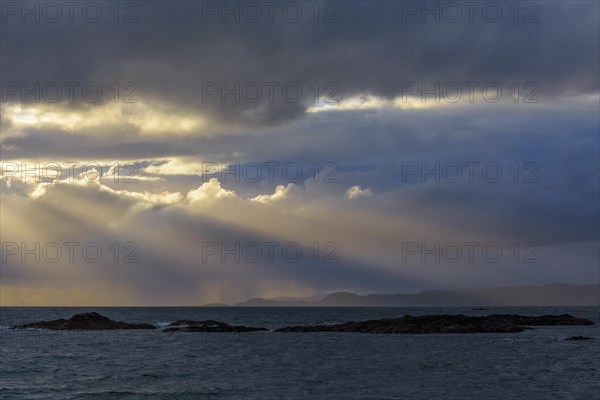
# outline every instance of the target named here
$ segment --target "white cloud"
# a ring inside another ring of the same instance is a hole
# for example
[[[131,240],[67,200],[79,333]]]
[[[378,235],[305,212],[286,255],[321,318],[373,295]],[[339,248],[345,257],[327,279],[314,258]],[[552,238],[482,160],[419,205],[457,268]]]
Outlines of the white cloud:
[[[321,102],[307,110],[310,113],[329,111],[347,111],[387,109],[426,109],[441,105],[441,102],[429,101],[424,101],[420,98],[412,96],[402,96],[391,99],[387,99],[379,96],[371,95],[358,95],[340,101],[336,103],[327,103]]]
[[[143,173],[158,175],[189,175],[198,176],[215,174],[219,174],[227,170],[230,164],[227,162],[222,162],[206,161],[197,157],[173,157],[168,159],[155,159],[149,160],[150,164],[142,169]],[[234,151],[234,156],[236,155]]]
[[[181,193],[164,191],[155,193],[149,192],[139,192],[124,190],[116,190],[98,182],[92,182],[84,180],[78,180],[71,182],[57,180],[52,182],[45,182],[34,185],[29,197],[34,200],[40,199],[46,196],[62,196],[61,192],[72,189],[78,190],[79,194],[89,193],[102,198],[102,202],[109,202],[107,195],[120,200],[124,200],[130,204],[132,210],[138,210],[156,206],[177,204],[182,202],[184,197]]]
[[[351,187],[346,191],[346,195],[349,199],[353,199],[357,198],[362,197],[372,196],[372,192],[371,189],[366,189],[362,190],[360,186],[356,185]]]
[[[265,194],[254,197],[249,199],[251,201],[263,203],[268,203],[282,200],[289,197],[290,193],[296,186],[295,184],[291,183],[286,186],[282,185],[278,185],[275,190],[274,194],[270,195]]]
[[[124,164],[114,163],[107,172],[102,175],[99,179],[102,180],[111,181],[115,182],[124,181],[132,183],[140,181],[151,182],[160,182],[164,181],[164,178],[158,177],[144,176],[137,174],[138,170],[131,168],[137,164],[132,163]],[[83,172],[80,176],[85,179]],[[128,171],[121,171],[122,168]]]
[[[232,199],[237,198],[235,192],[222,188],[219,180],[215,178],[211,178],[208,182],[203,183],[199,188],[191,191],[187,194],[187,198],[190,204],[198,202],[211,202],[215,200],[228,199]]]

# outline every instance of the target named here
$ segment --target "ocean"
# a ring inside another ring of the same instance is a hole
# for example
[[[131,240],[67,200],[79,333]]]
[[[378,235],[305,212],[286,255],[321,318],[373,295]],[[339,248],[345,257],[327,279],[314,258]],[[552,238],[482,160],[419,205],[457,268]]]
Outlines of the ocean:
[[[487,310],[474,310],[469,307],[342,307],[297,308],[199,307],[108,308],[100,307],[57,308],[1,307],[0,315],[0,398],[9,400],[28,399],[121,399],[134,400],[259,399],[263,400],[322,399],[469,399],[478,400],[501,399],[577,399],[600,399],[600,329],[598,307],[492,307]],[[483,315],[500,313],[528,315],[559,314],[566,313],[593,320],[596,325],[539,327],[515,334],[465,334],[387,335],[348,333],[168,333],[159,331],[69,331],[11,330],[12,325],[59,318],[69,318],[75,313],[95,311],[114,320],[151,323],[160,327],[179,319],[215,319],[231,324],[275,328],[290,325],[326,324],[357,320],[400,317],[404,315],[447,314]],[[586,341],[564,341],[568,337],[578,335],[595,337]]]

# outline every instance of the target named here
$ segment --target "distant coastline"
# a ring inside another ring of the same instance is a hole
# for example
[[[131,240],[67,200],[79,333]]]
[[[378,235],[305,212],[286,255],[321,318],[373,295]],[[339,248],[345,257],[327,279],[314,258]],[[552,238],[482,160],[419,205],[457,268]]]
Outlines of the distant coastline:
[[[348,306],[352,307],[369,306],[465,306],[479,307],[510,306],[600,306],[600,284],[581,285],[561,284],[548,284],[541,286],[525,285],[525,286],[466,289],[450,291],[434,290],[424,291],[414,294],[374,294],[360,295],[349,292],[337,292],[326,295],[321,300],[285,299],[272,299],[254,298],[234,305],[238,306],[261,307],[276,307],[280,306],[289,307]]]

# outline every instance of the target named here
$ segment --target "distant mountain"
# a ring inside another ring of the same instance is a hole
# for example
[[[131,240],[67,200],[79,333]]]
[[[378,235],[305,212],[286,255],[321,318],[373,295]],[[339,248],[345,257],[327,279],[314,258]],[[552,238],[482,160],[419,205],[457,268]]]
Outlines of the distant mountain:
[[[235,304],[238,306],[251,306],[255,307],[270,306],[311,306],[320,305],[319,302],[312,302],[301,300],[277,300],[273,299],[253,298],[241,303]]]
[[[600,284],[584,285],[556,284],[548,284],[543,286],[531,286],[503,287],[472,289],[465,289],[450,291],[433,290],[425,291],[415,294],[371,294],[363,296],[347,292],[337,292],[326,296],[319,301],[293,300],[285,300],[254,298],[236,305],[241,306],[600,306]]]

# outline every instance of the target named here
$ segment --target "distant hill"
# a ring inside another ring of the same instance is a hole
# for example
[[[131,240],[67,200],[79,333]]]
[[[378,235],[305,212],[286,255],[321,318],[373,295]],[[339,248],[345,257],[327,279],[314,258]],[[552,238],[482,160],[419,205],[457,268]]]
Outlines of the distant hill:
[[[415,294],[371,294],[363,296],[347,292],[338,292],[327,295],[319,301],[293,300],[274,300],[255,298],[236,305],[241,306],[600,306],[600,284],[584,285],[556,284],[548,284],[543,286],[532,286],[502,287],[445,291],[435,290],[425,291]]]
[[[256,307],[267,306],[267,307],[274,306],[310,306],[321,305],[320,302],[313,302],[301,300],[280,300],[257,298],[253,298],[241,303],[235,304],[238,306],[252,306]]]

